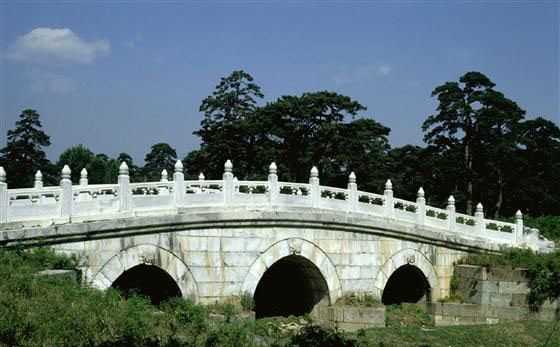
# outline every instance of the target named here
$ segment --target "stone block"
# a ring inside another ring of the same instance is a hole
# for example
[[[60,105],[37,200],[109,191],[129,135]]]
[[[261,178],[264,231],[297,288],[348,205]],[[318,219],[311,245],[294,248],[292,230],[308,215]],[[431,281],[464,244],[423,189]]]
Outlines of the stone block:
[[[358,279],[361,277],[360,268],[359,266],[343,266],[337,268],[337,271],[341,279]]]
[[[54,278],[67,279],[72,281],[77,282],[81,276],[78,271],[74,270],[51,269],[50,269],[46,270],[43,270],[36,273],[35,272],[35,276],[44,276]]]
[[[516,307],[524,307],[528,306],[527,297],[527,295],[525,294],[512,294],[511,306]]]
[[[365,328],[365,324],[364,323],[344,322],[338,322],[336,325],[338,328],[344,331],[349,332],[355,332],[361,329],[363,329]]]
[[[490,304],[490,296],[491,294],[486,292],[482,292],[478,291],[480,292],[475,292],[474,295],[468,296],[462,296],[471,303],[476,304],[485,305]]]
[[[222,252],[223,258],[224,266],[228,267],[229,266],[249,266],[260,256],[260,252]]]
[[[496,313],[496,317],[501,320],[525,320],[529,318],[529,314],[530,312],[528,308],[520,307],[493,307],[492,310]]]
[[[435,315],[433,316],[439,315],[443,315],[443,307],[444,303],[427,303],[426,306],[426,311],[431,315]]]
[[[490,305],[500,307],[509,307],[511,306],[512,298],[512,294],[495,293],[491,293],[490,296]]]
[[[480,281],[477,283],[476,290],[477,291],[489,293],[499,293],[499,282],[497,281],[493,281],[487,280],[489,281]]]
[[[491,267],[488,271],[487,279],[491,281],[512,281],[512,276],[513,272],[511,268],[505,267]]]
[[[528,269],[522,268],[517,268],[512,270],[512,276],[511,281],[514,282],[528,282]]]
[[[361,323],[373,323],[384,322],[385,316],[385,307],[373,308],[360,308],[344,307],[344,322]]]
[[[499,293],[510,294],[528,294],[529,292],[529,288],[526,282],[506,282],[500,281],[499,284]]]
[[[454,265],[454,273],[456,277],[462,278],[466,278],[480,280],[486,280],[486,269],[482,267],[470,265],[460,264],[462,265]]]
[[[476,324],[476,320],[475,317],[469,317],[447,316],[434,316],[434,322],[436,326],[440,326],[461,325]]]
[[[463,304],[447,303],[443,303],[443,316],[468,317],[473,317],[480,316],[483,311],[483,306],[475,304]]]

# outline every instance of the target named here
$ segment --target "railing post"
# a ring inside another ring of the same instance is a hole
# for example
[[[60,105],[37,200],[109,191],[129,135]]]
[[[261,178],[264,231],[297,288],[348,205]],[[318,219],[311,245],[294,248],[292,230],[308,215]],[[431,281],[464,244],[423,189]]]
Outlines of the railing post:
[[[385,186],[384,195],[385,197],[384,202],[386,210],[386,216],[392,218],[394,215],[394,205],[393,198],[392,183],[390,179],[389,178],[386,182]]]
[[[178,207],[183,204],[185,192],[184,175],[183,171],[184,169],[182,162],[178,159],[174,167],[173,179],[174,185],[174,194],[175,206]]]
[[[42,178],[43,178],[42,174],[40,170],[38,170],[35,175],[34,188],[39,190],[43,188],[43,183]]]
[[[518,210],[515,216],[516,220],[516,230],[515,241],[516,245],[522,244],[523,240],[524,226],[522,214],[520,210]]]
[[[314,165],[310,171],[310,181],[309,179],[310,187],[310,192],[312,203],[312,207],[314,208],[318,208],[319,206],[319,201],[321,192],[320,191],[319,183],[320,183],[318,175],[318,170]]]
[[[83,168],[80,173],[80,177],[79,184],[81,186],[87,186],[88,184],[88,173],[86,169],[87,168]]]
[[[232,202],[233,200],[234,187],[233,180],[234,177],[232,171],[233,167],[232,162],[228,159],[224,165],[223,184],[224,200],[224,204],[228,204]]]
[[[72,212],[72,188],[71,175],[71,171],[68,165],[64,165],[64,166],[61,172],[62,178],[60,182],[60,186],[62,190],[61,199],[61,217],[70,217]]]
[[[0,223],[8,222],[7,221],[8,207],[9,203],[8,199],[9,199],[8,195],[6,179],[6,173],[3,167],[0,166]]]
[[[119,186],[119,199],[120,209],[119,207],[120,212],[126,212],[131,210],[132,206],[131,207],[132,194],[130,186],[129,168],[124,160],[120,165],[119,170],[118,182]]]
[[[355,212],[357,210],[358,202],[358,196],[357,189],[356,176],[354,172],[350,172],[349,179],[347,187],[348,191],[348,207],[349,211]]]
[[[451,194],[448,200],[447,210],[448,212],[448,229],[451,231],[455,231],[456,227],[456,217],[455,200],[454,198]]]
[[[268,184],[269,182],[269,201],[271,205],[276,204],[278,199],[279,191],[278,183],[277,168],[275,162],[272,162],[269,167]]]
[[[417,204],[417,212],[416,210],[417,218],[417,223],[421,225],[425,225],[426,214],[425,193],[422,187],[420,187],[417,193],[417,198],[416,202]]]
[[[480,202],[476,207],[475,217],[476,229],[478,233],[482,233],[484,232],[486,227],[484,221],[483,205]]]

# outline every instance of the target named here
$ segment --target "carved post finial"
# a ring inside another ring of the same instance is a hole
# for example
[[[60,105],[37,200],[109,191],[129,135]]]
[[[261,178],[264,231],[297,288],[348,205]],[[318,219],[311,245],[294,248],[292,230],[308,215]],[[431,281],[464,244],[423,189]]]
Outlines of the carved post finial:
[[[454,206],[455,204],[455,200],[453,196],[454,195],[450,195],[448,199],[448,206]]]
[[[385,190],[392,190],[392,183],[390,179],[388,179],[385,184]]]
[[[523,217],[523,216],[520,210],[517,211],[515,216],[517,220],[522,219]]]
[[[62,180],[67,179],[69,180],[71,176],[71,170],[68,165],[64,165],[64,166],[61,172],[62,176]]]
[[[277,164],[276,166],[275,162],[272,162],[269,167],[269,174],[277,174]]]
[[[356,176],[354,172],[355,171],[352,171],[349,176],[349,183],[356,183]]]
[[[125,161],[123,161],[120,166],[119,169],[119,175],[124,175],[128,176],[129,174],[129,169]]]
[[[80,179],[79,184],[82,186],[87,186],[88,184],[88,173],[86,169],[87,168],[83,168],[80,173]]]
[[[177,173],[182,173],[184,168],[182,163],[181,160],[177,160],[174,166],[174,171]]]
[[[39,189],[43,188],[43,181],[42,183],[43,176],[40,170],[37,170],[36,175],[35,173],[35,178],[34,187],[37,189]]]
[[[422,187],[420,187],[417,193],[417,197],[419,198],[423,198],[425,197],[425,193]]]
[[[476,212],[479,213],[483,213],[483,205],[479,202],[476,207]]]
[[[6,173],[3,167],[1,165],[0,167],[0,182],[6,182]]]
[[[319,174],[318,170],[316,166],[313,166],[310,171],[310,177],[313,178],[317,178]]]
[[[203,173],[201,172],[198,177],[198,180],[203,181],[205,180],[205,177]]]
[[[166,170],[167,169],[163,169],[161,173],[161,180],[159,181],[163,182],[167,182],[168,180],[168,174]]]
[[[225,162],[224,167],[224,172],[228,173],[232,172],[233,166],[232,162],[229,159]]]

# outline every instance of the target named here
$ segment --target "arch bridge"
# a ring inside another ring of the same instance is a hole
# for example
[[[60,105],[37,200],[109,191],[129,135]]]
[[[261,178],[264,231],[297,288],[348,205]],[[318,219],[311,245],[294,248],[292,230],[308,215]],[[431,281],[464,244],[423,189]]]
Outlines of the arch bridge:
[[[354,173],[350,174],[347,189],[321,186],[316,167],[311,169],[309,183],[279,182],[275,163],[270,164],[268,181],[240,181],[233,176],[231,161],[226,162],[222,180],[208,180],[201,174],[198,180],[184,180],[182,163],[178,160],[171,181],[165,169],[159,182],[130,183],[126,163],[121,164],[117,184],[89,185],[86,170],[82,170],[79,185],[72,185],[69,168],[64,166],[60,186],[43,188],[41,172],[37,172],[34,187],[27,189],[7,189],[4,170],[0,167],[0,247],[49,245],[60,252],[79,254],[83,280],[98,288],[135,289],[148,296],[156,303],[173,296],[189,297],[198,302],[208,303],[249,292],[255,299],[257,316],[297,314],[309,312],[318,304],[330,304],[346,294],[369,293],[386,303],[437,299],[448,295],[453,263],[468,253],[486,251],[498,251],[506,247],[524,247],[543,252],[551,251],[555,244],[539,236],[538,230],[524,228],[520,211],[514,224],[485,219],[480,203],[474,216],[456,213],[452,195],[445,210],[426,205],[422,187],[415,202],[394,198],[390,179],[386,183],[383,195],[358,190]]]

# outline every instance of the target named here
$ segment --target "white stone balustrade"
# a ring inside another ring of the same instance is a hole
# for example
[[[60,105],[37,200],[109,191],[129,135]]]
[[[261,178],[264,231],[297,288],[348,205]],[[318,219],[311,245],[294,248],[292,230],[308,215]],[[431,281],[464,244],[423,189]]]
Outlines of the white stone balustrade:
[[[485,219],[482,205],[478,203],[474,217],[455,212],[455,199],[450,195],[446,210],[426,205],[424,188],[419,188],[415,202],[393,197],[392,183],[387,179],[383,195],[358,190],[357,179],[353,171],[349,176],[347,189],[320,185],[319,173],[316,167],[311,168],[309,183],[278,182],[276,163],[271,163],[267,181],[240,181],[232,174],[233,164],[229,159],[224,165],[224,173],[221,180],[207,180],[201,172],[197,180],[185,180],[181,161],[176,162],[171,181],[166,170],[162,171],[160,180],[156,182],[131,183],[126,162],[119,166],[118,184],[88,185],[87,170],[82,169],[79,185],[72,185],[70,178],[71,173],[67,164],[63,168],[59,187],[43,187],[42,174],[37,171],[33,188],[19,189],[8,189],[6,182],[6,172],[0,166],[0,223],[51,220],[63,222],[85,216],[92,220],[115,216],[130,217],[139,212],[206,206],[235,205],[242,206],[274,206],[303,207],[326,210],[345,211],[349,214],[370,218],[381,218],[394,223],[417,226],[470,238],[479,238],[508,247],[527,247],[538,250],[551,248],[551,242],[539,236],[538,231],[524,228],[521,211],[517,211],[515,224]]]

